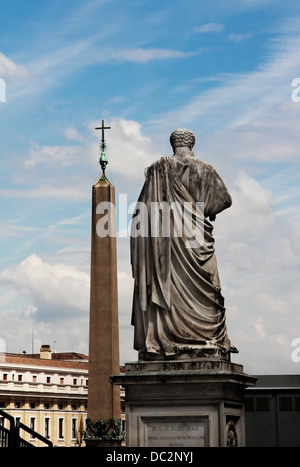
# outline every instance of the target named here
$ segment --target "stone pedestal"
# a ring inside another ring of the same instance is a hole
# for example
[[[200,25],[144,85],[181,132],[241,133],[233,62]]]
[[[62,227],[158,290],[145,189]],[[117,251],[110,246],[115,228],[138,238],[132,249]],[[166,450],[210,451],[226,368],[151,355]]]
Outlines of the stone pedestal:
[[[155,361],[140,361],[126,364],[124,374],[112,376],[112,381],[123,386],[125,390],[126,422],[126,445],[130,447],[208,447],[245,446],[244,411],[244,395],[245,387],[255,384],[255,378],[250,377],[243,372],[243,367],[225,360],[204,358],[191,360]]]

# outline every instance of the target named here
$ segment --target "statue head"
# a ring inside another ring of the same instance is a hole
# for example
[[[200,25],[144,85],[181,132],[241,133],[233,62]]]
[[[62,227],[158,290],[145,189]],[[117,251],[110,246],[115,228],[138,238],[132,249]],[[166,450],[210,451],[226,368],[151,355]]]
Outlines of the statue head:
[[[186,129],[176,129],[170,136],[170,142],[172,147],[175,153],[176,148],[183,147],[188,147],[191,151],[195,143],[196,140],[194,135],[190,130]]]

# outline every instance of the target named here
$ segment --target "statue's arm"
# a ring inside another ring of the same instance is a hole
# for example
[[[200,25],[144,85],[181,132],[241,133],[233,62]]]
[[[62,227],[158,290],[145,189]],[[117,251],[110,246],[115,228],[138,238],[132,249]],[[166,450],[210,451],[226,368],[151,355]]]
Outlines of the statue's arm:
[[[206,181],[208,188],[208,194],[207,201],[208,205],[207,214],[211,222],[216,219],[216,215],[228,208],[232,205],[232,199],[230,194],[225,184],[222,179],[214,168],[208,164],[205,164],[205,175]]]

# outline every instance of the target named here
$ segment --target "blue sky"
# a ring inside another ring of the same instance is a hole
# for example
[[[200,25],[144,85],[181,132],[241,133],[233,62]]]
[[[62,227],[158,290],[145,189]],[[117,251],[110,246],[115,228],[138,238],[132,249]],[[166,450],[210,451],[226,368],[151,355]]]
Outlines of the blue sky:
[[[43,343],[51,344],[58,351],[88,352],[91,187],[99,177],[99,134],[94,129],[103,120],[112,127],[106,134],[109,162],[107,174],[116,187],[117,201],[123,208],[135,201],[143,184],[144,168],[162,155],[172,155],[168,137],[175,128],[190,128],[196,135],[195,156],[213,165],[224,180],[233,198],[233,206],[215,221],[216,250],[223,293],[226,305],[229,337],[240,352],[235,358],[250,373],[298,373],[300,364],[292,360],[293,340],[300,337],[299,292],[300,227],[299,204],[299,128],[300,106],[297,89],[292,83],[300,74],[300,6],[295,1],[255,0],[159,0],[76,0],[68,1],[0,0],[0,76],[6,84],[6,100],[0,103],[0,208],[1,255],[0,272],[0,336],[9,352],[31,351],[33,334],[36,352]],[[119,301],[121,362],[135,359],[130,322],[132,285],[128,236],[119,236],[118,243]],[[129,208],[124,218],[130,221]]]

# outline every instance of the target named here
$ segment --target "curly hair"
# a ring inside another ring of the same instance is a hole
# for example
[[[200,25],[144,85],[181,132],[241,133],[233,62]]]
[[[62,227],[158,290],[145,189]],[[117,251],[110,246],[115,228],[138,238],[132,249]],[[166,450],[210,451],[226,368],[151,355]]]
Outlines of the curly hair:
[[[178,129],[174,131],[173,131],[171,135],[170,136],[170,141],[171,145],[173,148],[182,147],[189,147],[191,150],[195,144],[196,139],[194,135],[190,130],[186,129]]]

